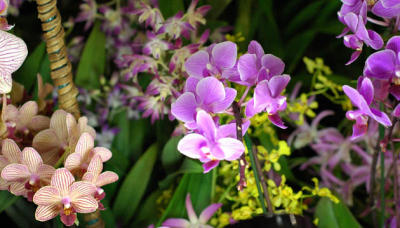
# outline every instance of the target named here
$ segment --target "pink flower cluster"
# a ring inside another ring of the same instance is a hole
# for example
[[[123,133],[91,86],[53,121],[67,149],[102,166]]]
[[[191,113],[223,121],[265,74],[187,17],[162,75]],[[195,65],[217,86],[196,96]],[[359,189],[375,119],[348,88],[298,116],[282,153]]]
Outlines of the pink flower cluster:
[[[235,43],[228,41],[211,45],[204,50],[200,50],[189,57],[185,63],[185,68],[188,76],[183,92],[171,106],[171,111],[175,118],[183,122],[189,133],[178,143],[178,149],[182,154],[195,159],[199,159],[203,164],[204,172],[208,172],[219,164],[219,160],[236,160],[242,155],[245,149],[243,143],[237,139],[235,122],[223,125],[219,125],[219,115],[226,114],[235,116],[232,104],[238,95],[236,89],[228,86],[230,82],[245,86],[245,90],[238,102],[238,107],[245,107],[246,117],[239,121],[243,123],[241,127],[243,136],[250,124],[249,119],[259,112],[267,112],[271,122],[281,128],[286,128],[278,113],[286,109],[286,97],[281,94],[291,78],[287,75],[282,75],[285,64],[277,57],[270,54],[264,54],[264,50],[256,41],[252,41],[248,48],[248,52],[237,59],[237,47]],[[254,96],[250,100],[245,101],[249,91],[254,88]]]

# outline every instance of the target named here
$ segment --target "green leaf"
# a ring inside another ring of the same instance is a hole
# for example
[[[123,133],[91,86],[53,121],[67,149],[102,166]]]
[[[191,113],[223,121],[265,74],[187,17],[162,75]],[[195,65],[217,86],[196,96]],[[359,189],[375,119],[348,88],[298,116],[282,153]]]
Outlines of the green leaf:
[[[183,218],[187,217],[185,205],[186,194],[190,193],[192,203],[197,215],[211,203],[212,172],[205,174],[185,174],[181,180],[171,200],[158,223],[156,226],[157,228],[165,219],[170,217]]]
[[[100,23],[96,23],[92,30],[86,43],[79,63],[77,71],[75,80],[77,85],[89,89],[96,89],[100,88],[100,84],[99,80],[100,76],[104,74],[106,57],[106,40],[105,35],[100,29]]]
[[[186,157],[180,169],[177,171],[170,174],[165,178],[161,181],[159,183],[159,188],[162,189],[166,189],[172,183],[175,178],[182,174],[191,173],[203,173],[203,168],[200,162],[194,160]]]
[[[156,160],[157,154],[157,149],[156,145],[151,145],[147,150],[140,158],[135,164],[125,179],[121,186],[118,194],[114,203],[113,208],[114,215],[121,220],[122,220],[125,225],[131,218],[134,214],[145,192],[148,183]]]
[[[286,28],[286,34],[291,35],[295,32],[298,31],[306,24],[314,18],[314,16],[319,15],[319,10],[324,2],[325,1],[316,1],[312,3],[303,8],[300,12],[298,12],[295,16],[290,22],[288,26]]]
[[[211,0],[207,0],[206,3],[206,5],[210,5],[211,6],[211,10],[206,14],[207,18],[215,19],[219,17],[220,15],[225,9],[232,1],[233,0],[217,0],[219,1]]]
[[[184,10],[184,7],[183,0],[162,0],[158,1],[159,5],[159,9],[160,9],[164,18],[168,18],[175,15],[177,13]]]
[[[356,228],[361,227],[361,226],[347,207],[341,202],[337,203],[338,204],[333,203],[330,199],[324,197],[320,199],[317,205],[316,210],[316,214],[315,214],[318,219],[318,227],[325,228],[345,228],[349,227]]]
[[[46,55],[46,44],[42,41],[35,49],[27,58],[23,64],[20,69],[13,74],[13,78],[18,82],[24,85],[25,89],[29,91],[36,80],[37,73],[39,72],[41,64],[43,60],[43,59]]]
[[[283,45],[282,40],[280,34],[279,28],[274,15],[273,5],[273,1],[271,0],[259,0],[258,3],[260,8],[262,9],[264,18],[260,18],[263,22],[260,27],[261,31],[261,36],[265,37],[263,44],[264,47],[268,49],[267,52],[271,52],[278,56],[283,56]]]
[[[13,195],[7,191],[0,191],[0,213],[6,209],[13,204],[14,204],[17,199],[19,199],[20,198],[14,195]]]
[[[166,170],[170,170],[182,159],[182,155],[181,154],[177,149],[178,142],[180,141],[181,137],[172,137],[165,145],[162,152],[161,159],[163,166]]]
[[[160,197],[161,191],[159,190],[152,192],[146,199],[142,205],[140,211],[139,211],[137,216],[135,216],[135,220],[131,227],[146,227],[146,225],[157,222],[156,217],[154,214],[155,208],[157,208],[157,199]]]

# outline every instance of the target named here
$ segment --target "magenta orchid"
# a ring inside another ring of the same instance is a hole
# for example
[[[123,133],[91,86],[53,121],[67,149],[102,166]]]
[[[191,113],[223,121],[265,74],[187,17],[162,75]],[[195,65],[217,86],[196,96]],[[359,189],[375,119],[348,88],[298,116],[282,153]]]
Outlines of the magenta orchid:
[[[356,122],[353,126],[353,131],[352,140],[360,137],[366,133],[368,126],[368,117],[370,117],[383,125],[387,127],[392,125],[392,124],[389,118],[385,113],[378,110],[370,107],[372,103],[374,96],[374,88],[372,83],[370,79],[360,77],[357,90],[346,85],[342,87],[345,94],[346,94],[354,105],[360,109],[346,112],[346,117],[351,120],[356,120]]]
[[[260,112],[266,111],[269,115],[269,118],[272,123],[281,128],[286,128],[283,122],[279,116],[278,112],[286,109],[286,97],[281,95],[282,92],[290,81],[290,75],[279,75],[271,78],[272,79],[262,81],[256,86],[255,91],[254,98],[249,101],[246,108],[246,116],[251,117]]]
[[[236,160],[241,156],[245,149],[243,143],[234,138],[226,137],[231,131],[226,131],[221,127],[217,127],[211,116],[202,110],[197,113],[196,119],[196,123],[198,127],[197,132],[199,133],[192,133],[187,135],[182,139],[180,141],[178,145],[178,150],[183,154],[194,159],[199,159],[203,163],[204,173],[207,173],[218,165],[220,160]]]
[[[164,221],[162,225],[167,227],[174,228],[189,228],[193,227],[206,228],[210,228],[213,226],[207,225],[208,220],[213,216],[213,214],[223,205],[219,203],[213,204],[212,204],[206,208],[202,211],[199,217],[198,218],[193,208],[193,206],[190,198],[190,194],[186,195],[186,199],[185,203],[188,216],[189,220],[184,219],[180,218],[171,218]]]
[[[196,129],[196,121],[195,121],[197,110],[203,110],[212,113],[220,113],[225,111],[232,103],[236,96],[236,90],[232,88],[225,88],[223,84],[217,79],[213,77],[207,77],[202,79],[196,84],[196,80],[193,81],[189,80],[187,81],[186,88],[187,92],[178,97],[178,99],[172,104],[171,109],[172,114],[178,119],[185,122],[187,127],[191,129]]]
[[[215,44],[209,47],[207,51],[201,50],[197,52],[187,59],[185,64],[185,68],[187,72],[190,76],[195,78],[200,79],[204,77],[212,75],[217,76],[222,76],[225,71],[235,66],[237,55],[237,47],[235,43],[228,41],[226,41],[221,43]]]
[[[52,176],[55,171],[54,167],[44,164],[42,159],[40,155],[34,148],[30,147],[23,148],[21,163],[14,163],[7,166],[2,170],[1,175],[3,179],[11,183],[15,186],[10,191],[15,195],[26,195],[29,201],[32,201],[34,195],[41,187],[49,184]]]
[[[111,171],[107,171],[102,173],[103,167],[103,163],[102,159],[100,155],[95,155],[92,159],[88,167],[87,172],[83,175],[82,180],[85,181],[89,182],[95,185],[97,188],[96,192],[94,193],[94,197],[98,202],[99,207],[100,211],[105,209],[102,203],[100,202],[105,196],[106,195],[104,191],[101,187],[108,184],[116,182],[118,179],[118,175],[115,173]]]
[[[53,176],[52,176],[50,185],[42,188],[37,191],[33,198],[33,202],[38,205],[35,216],[38,221],[46,221],[51,219],[60,214],[62,222],[67,226],[72,226],[75,222],[77,218],[76,213],[90,213],[95,211],[98,207],[97,200],[92,196],[96,189],[94,185],[90,183],[82,181],[75,182],[74,176],[65,168],[61,168],[56,170]]]

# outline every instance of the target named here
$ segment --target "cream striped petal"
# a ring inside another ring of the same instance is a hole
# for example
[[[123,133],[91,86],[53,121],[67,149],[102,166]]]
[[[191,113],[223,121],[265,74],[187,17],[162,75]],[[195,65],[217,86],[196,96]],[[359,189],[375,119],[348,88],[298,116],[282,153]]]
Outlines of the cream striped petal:
[[[6,74],[10,74],[17,70],[21,66],[25,59],[28,53],[27,46],[23,40],[10,33],[6,32],[0,30],[0,74],[2,75]]]
[[[100,155],[95,155],[91,160],[88,167],[87,172],[90,172],[97,176],[102,172],[103,168],[103,164],[102,159]]]
[[[112,154],[110,150],[106,148],[102,147],[95,147],[93,150],[93,154],[96,155],[100,155],[101,158],[103,162],[105,162],[109,160],[112,156]]]
[[[50,122],[50,128],[55,130],[56,133],[59,138],[62,142],[66,143],[68,138],[67,124],[66,121],[67,112],[63,110],[59,109],[60,110],[55,111],[51,117]]]
[[[15,164],[12,164],[8,165],[2,170],[1,175],[1,177],[5,180],[10,182],[19,181],[23,181],[30,177],[31,173],[26,165],[13,163]]]
[[[38,112],[38,106],[36,102],[34,101],[29,101],[25,103],[19,108],[19,114],[17,124],[17,129],[19,129],[25,127],[30,123],[32,119]]]
[[[67,158],[65,162],[64,167],[71,171],[73,171],[80,168],[81,166],[82,156],[78,153],[71,153]]]
[[[108,184],[116,182],[119,178],[117,174],[111,171],[107,171],[102,173],[97,177],[96,186],[100,187]]]
[[[39,176],[41,180],[46,182],[49,183],[50,183],[52,177],[55,171],[55,169],[54,167],[49,165],[44,164],[40,166],[37,171],[37,175]]]
[[[17,196],[21,196],[25,195],[26,191],[25,184],[26,183],[14,182],[12,184],[11,182],[10,188],[10,192],[15,195]]]
[[[37,132],[45,129],[49,128],[50,123],[50,119],[48,117],[40,115],[39,115],[32,117],[30,124],[29,122],[28,127],[29,129]]]
[[[11,74],[0,74],[0,94],[6,94],[10,92],[11,92],[12,86],[12,79]]]
[[[17,163],[21,162],[22,156],[21,150],[20,150],[18,146],[13,140],[9,139],[5,139],[4,141],[3,139],[2,149],[2,153],[7,159],[10,163]]]
[[[46,186],[41,188],[35,193],[35,194],[33,198],[33,202],[38,205],[50,205],[59,203],[61,200],[62,199],[59,191],[56,187],[52,186]]]
[[[94,146],[94,138],[88,133],[83,133],[80,137],[76,146],[75,151],[77,153],[81,154],[82,157],[86,157],[90,151]]]
[[[39,206],[38,206],[36,210],[35,215],[36,220],[40,221],[42,222],[47,221],[55,217],[59,214],[59,208],[57,204],[53,204],[55,205]]]
[[[10,186],[9,182],[6,181],[0,177],[0,190],[8,190],[9,184]]]
[[[69,189],[69,194],[71,198],[71,200],[77,199],[77,198],[88,195],[92,195],[96,190],[97,189],[95,185],[91,183],[83,181],[79,181],[72,184]]]
[[[30,147],[27,147],[23,149],[22,154],[22,164],[26,165],[31,173],[37,173],[37,171],[39,168],[43,163],[43,161],[40,155],[34,148]]]
[[[51,186],[57,187],[59,191],[60,191],[61,195],[67,194],[70,186],[75,180],[73,176],[69,170],[65,168],[60,168],[56,170],[51,180]]]
[[[76,199],[71,202],[74,209],[79,213],[90,213],[96,211],[97,207],[98,209],[98,204],[96,198],[95,200],[93,196],[83,196]]]
[[[32,144],[35,149],[41,153],[44,153],[49,151],[61,149],[62,143],[58,137],[54,129],[46,129],[46,130],[40,131],[33,139],[33,140]]]

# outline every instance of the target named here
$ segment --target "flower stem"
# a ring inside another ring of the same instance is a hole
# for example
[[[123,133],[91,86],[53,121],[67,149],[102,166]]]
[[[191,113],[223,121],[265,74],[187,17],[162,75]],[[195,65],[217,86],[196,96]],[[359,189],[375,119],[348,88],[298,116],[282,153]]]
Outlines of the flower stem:
[[[241,105],[246,97],[251,87],[252,86],[248,86],[248,88],[247,86],[242,96],[239,101],[238,105],[241,106]]]
[[[234,115],[236,122],[236,131],[237,139],[242,142],[243,142],[242,129],[242,119],[240,111],[240,106],[235,100],[232,105],[232,107]],[[243,153],[241,157],[239,159],[239,174],[240,178],[237,186],[238,190],[242,191],[246,185],[245,169],[247,165],[247,163],[245,157],[245,153]]]

